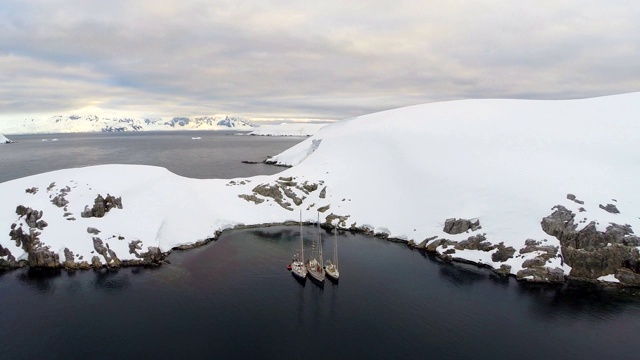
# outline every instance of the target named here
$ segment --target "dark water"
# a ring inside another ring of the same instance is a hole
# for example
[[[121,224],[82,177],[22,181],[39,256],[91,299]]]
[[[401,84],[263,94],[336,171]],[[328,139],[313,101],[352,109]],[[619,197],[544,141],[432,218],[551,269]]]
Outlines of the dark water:
[[[122,359],[231,358],[390,359],[637,359],[640,353],[640,293],[574,285],[554,286],[531,285],[497,277],[489,271],[468,265],[446,264],[403,245],[365,236],[346,233],[339,235],[341,281],[338,285],[328,282],[321,288],[309,280],[301,285],[284,267],[299,245],[299,227],[273,227],[225,232],[218,241],[197,249],[175,252],[169,257],[171,264],[156,268],[129,268],[112,271],[50,272],[23,270],[0,274],[0,359],[37,358],[62,359],[75,358]],[[304,229],[308,239],[315,235],[315,230],[310,227]],[[326,249],[331,249],[332,237],[326,233]]]

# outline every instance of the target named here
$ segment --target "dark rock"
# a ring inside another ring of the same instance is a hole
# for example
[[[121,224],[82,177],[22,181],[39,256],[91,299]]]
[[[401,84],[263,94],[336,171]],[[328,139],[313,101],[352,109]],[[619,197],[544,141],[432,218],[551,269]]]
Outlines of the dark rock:
[[[325,218],[324,224],[327,225],[331,225],[337,218],[338,222],[337,226],[338,225],[342,227],[346,227],[346,220],[351,216],[347,215],[345,216],[337,215],[336,215],[332,213],[328,215]]]
[[[486,237],[482,234],[478,234],[470,237],[465,240],[458,242],[454,245],[456,249],[460,250],[464,249],[471,250],[490,251],[495,248],[490,242],[486,241]]]
[[[129,243],[129,253],[132,254],[136,254],[136,257],[141,257],[138,253],[137,251],[142,249],[142,241],[138,240],[134,240]]]
[[[319,198],[324,199],[326,196],[326,191],[327,187],[325,185],[321,191],[319,195]]]
[[[91,260],[91,265],[92,267],[97,269],[102,267],[103,266],[98,256],[93,256]]]
[[[31,250],[28,255],[28,260],[29,266],[33,267],[37,267],[56,268],[60,267],[59,254],[52,252],[48,246],[42,246]]]
[[[640,286],[640,274],[637,273],[625,268],[619,268],[615,274],[615,276],[623,285],[632,286]]]
[[[121,197],[114,197],[109,194],[104,198],[99,194],[94,201],[94,204],[92,208],[88,208],[90,207],[86,205],[84,210],[81,214],[81,217],[85,218],[94,217],[99,218],[104,217],[107,212],[114,208],[123,209]]]
[[[311,184],[306,183],[302,186],[305,192],[310,193],[318,189],[318,184],[313,183]]]
[[[544,258],[539,257],[535,257],[535,258],[525,260],[522,265],[523,268],[539,267],[543,267],[544,266],[546,262]]]
[[[531,282],[554,283],[560,283],[564,282],[564,271],[559,268],[533,267],[535,268],[526,268],[521,270],[517,272],[516,277],[519,280],[525,280]]]
[[[511,271],[511,266],[506,264],[502,264],[499,269],[493,269],[493,272],[497,274],[502,276],[506,276],[510,275]]]
[[[446,233],[454,235],[454,234],[458,234],[466,232],[470,230],[474,231],[481,228],[480,225],[479,220],[473,221],[466,219],[461,219],[451,218],[446,220],[443,230]]]
[[[583,249],[576,249],[571,247],[563,248],[563,256],[565,260],[572,268],[570,275],[576,278],[581,278],[594,280],[601,276],[612,274],[616,274],[620,269],[625,268],[635,273],[640,273],[640,256],[636,247],[631,247],[619,244],[613,245],[591,250]]]
[[[254,202],[255,204],[259,204],[265,201],[264,199],[261,199],[254,195],[253,194],[249,195],[243,194],[241,194],[237,197],[244,199],[244,200]]]
[[[503,262],[511,258],[512,258],[516,251],[514,247],[508,246],[510,247],[505,247],[503,243],[501,243],[496,246],[498,250],[497,251],[493,253],[491,257],[493,262]]]
[[[26,193],[35,194],[38,192],[38,188],[34,187],[32,187],[25,190]]]
[[[60,194],[56,196],[50,201],[55,205],[61,208],[66,206],[69,202],[70,201],[66,200],[63,194]]]
[[[96,235],[100,233],[101,231],[93,227],[87,227],[87,233]]]
[[[620,212],[615,205],[611,204],[606,204],[608,205],[604,206],[601,204],[599,204],[599,208],[600,208],[610,213],[615,214],[619,214]]]
[[[318,210],[316,211],[324,213],[326,211],[330,208],[330,205],[328,205],[318,208]]]
[[[67,248],[65,248],[64,251],[65,260],[63,265],[67,268],[72,269],[74,269],[78,267],[74,260],[74,254]]]

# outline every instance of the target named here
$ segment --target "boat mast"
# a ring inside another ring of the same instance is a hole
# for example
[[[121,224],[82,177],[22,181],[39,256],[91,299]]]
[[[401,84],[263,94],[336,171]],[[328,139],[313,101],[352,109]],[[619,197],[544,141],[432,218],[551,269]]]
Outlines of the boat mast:
[[[319,211],[318,214],[318,234],[319,252],[320,261],[321,266],[323,266],[322,249],[321,235],[321,231],[319,219]]]
[[[300,230],[301,248],[301,260],[300,260],[304,265],[304,246],[302,228],[302,213],[300,208]]]
[[[334,229],[335,236],[334,243],[334,255],[335,259],[334,259],[336,269],[338,266],[338,260],[337,243],[337,224]]]

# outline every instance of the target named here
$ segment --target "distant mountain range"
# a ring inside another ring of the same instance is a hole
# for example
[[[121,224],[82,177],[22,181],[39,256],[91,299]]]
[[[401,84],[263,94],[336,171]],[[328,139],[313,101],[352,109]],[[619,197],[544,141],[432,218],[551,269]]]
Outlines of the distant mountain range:
[[[256,126],[244,118],[227,116],[219,117],[210,116],[189,118],[185,117],[176,117],[169,119],[158,118],[108,117],[93,115],[82,116],[78,115],[59,115],[41,119],[26,119],[13,125],[1,129],[3,133],[16,134],[45,133],[105,132],[150,131],[175,130],[239,130],[252,131]]]

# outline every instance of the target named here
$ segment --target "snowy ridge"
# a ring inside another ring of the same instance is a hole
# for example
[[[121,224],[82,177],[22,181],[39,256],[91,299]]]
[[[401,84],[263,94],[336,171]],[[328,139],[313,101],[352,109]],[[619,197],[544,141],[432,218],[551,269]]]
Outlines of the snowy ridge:
[[[180,130],[232,130],[250,131],[256,126],[244,118],[225,116],[221,117],[217,116],[197,117],[192,118],[184,117],[175,117],[170,119],[154,118],[156,119],[146,118],[111,116],[83,115],[71,115],[63,116],[59,115],[48,118],[36,119],[26,119],[10,127],[3,128],[3,132],[17,134],[55,133],[102,132],[147,131]]]
[[[44,211],[42,217],[49,225],[41,230],[40,241],[61,254],[65,247],[87,260],[94,249],[86,229],[91,226],[100,230],[100,238],[123,259],[133,258],[126,244],[133,239],[142,241],[144,247],[160,247],[162,251],[215,236],[216,232],[233,226],[296,221],[300,207],[305,221],[314,221],[319,209],[323,221],[425,246],[434,245],[432,250],[455,259],[480,263],[515,275],[550,249],[557,249],[561,242],[541,229],[541,218],[550,215],[557,204],[577,213],[575,221],[582,227],[593,221],[601,231],[611,222],[640,229],[640,194],[637,190],[640,159],[636,141],[640,136],[637,115],[640,111],[640,92],[607,97],[561,101],[495,100],[464,100],[413,106],[340,121],[324,127],[314,135],[270,160],[292,167],[277,175],[231,180],[199,180],[180,177],[158,167],[111,165],[58,171],[1,183],[0,225],[6,229],[14,224],[27,226],[15,210],[18,205]],[[122,196],[123,209],[113,209],[102,218],[82,218],[79,213],[99,195]],[[493,246],[501,243],[516,250],[508,259],[496,260],[497,248],[456,248],[443,240],[461,242],[482,234]],[[457,234],[444,231],[448,218],[477,220],[480,226]],[[572,269],[552,250],[540,266],[567,275]],[[0,235],[0,244],[19,259],[27,256],[6,233]],[[68,215],[50,201],[68,185]],[[605,212],[602,205],[615,204],[620,213]],[[613,276],[602,276],[601,281],[612,281]],[[33,187],[38,189],[35,194],[24,191]],[[573,193],[580,202],[568,198]],[[521,279],[534,279],[525,273]]]

